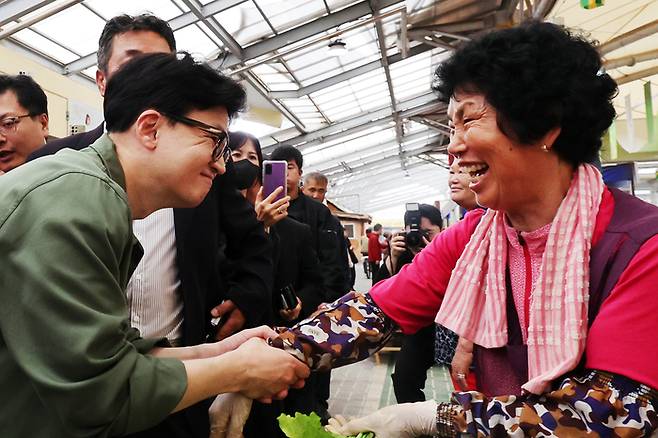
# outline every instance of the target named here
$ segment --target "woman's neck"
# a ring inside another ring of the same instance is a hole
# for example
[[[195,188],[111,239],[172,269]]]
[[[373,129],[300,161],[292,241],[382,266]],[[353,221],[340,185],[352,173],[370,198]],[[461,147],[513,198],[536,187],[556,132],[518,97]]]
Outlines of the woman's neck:
[[[534,231],[552,222],[554,219],[563,200],[566,196],[570,187],[573,176],[574,170],[572,166],[561,161],[557,168],[557,172],[550,172],[546,177],[542,178],[538,174],[537,187],[540,189],[535,194],[527,197],[518,209],[509,209],[505,211],[507,219],[512,227],[519,231],[527,232]]]

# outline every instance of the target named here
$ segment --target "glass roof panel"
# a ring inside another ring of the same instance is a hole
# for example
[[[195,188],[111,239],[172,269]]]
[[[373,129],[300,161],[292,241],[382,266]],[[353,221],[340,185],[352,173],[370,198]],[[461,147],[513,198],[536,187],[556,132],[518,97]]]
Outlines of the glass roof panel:
[[[326,0],[326,2],[329,7],[331,12],[333,13],[348,6],[358,2],[358,0]]]
[[[95,65],[93,66],[88,68],[82,71],[81,73],[93,80],[95,81],[95,77],[97,69],[97,65]]]
[[[88,9],[78,4],[34,24],[33,27],[43,34],[55,41],[79,53],[86,54],[93,53],[97,50],[98,38],[106,22]],[[66,32],[62,30],[75,30]]]
[[[195,25],[190,25],[174,32],[176,44],[178,50],[184,50],[196,55],[207,57],[218,50],[217,45],[209,38]]]
[[[45,38],[28,28],[26,28],[14,34],[12,37],[19,41],[60,62],[65,64],[78,59],[78,55]]]
[[[279,32],[295,27],[311,20],[322,16],[327,13],[326,9],[322,0],[288,0],[284,1],[276,0],[257,0],[257,3],[274,28]]]
[[[87,0],[83,3],[102,15],[106,20],[121,14],[137,15],[142,13],[149,12],[164,20],[169,20],[182,14],[181,9],[175,4],[168,0],[141,0],[137,1],[133,0]]]
[[[248,1],[219,13],[214,16],[226,31],[231,34],[236,41],[243,47],[272,35],[272,31],[252,1]]]
[[[201,22],[196,22],[196,26],[202,30],[204,34],[214,42],[216,46],[220,47],[224,46],[223,42],[213,33],[205,23]]]

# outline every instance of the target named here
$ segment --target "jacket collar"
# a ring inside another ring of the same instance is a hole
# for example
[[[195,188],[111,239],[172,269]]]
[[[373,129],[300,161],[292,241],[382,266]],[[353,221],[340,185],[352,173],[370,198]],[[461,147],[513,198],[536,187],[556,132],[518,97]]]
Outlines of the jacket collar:
[[[89,147],[91,149],[96,153],[101,162],[105,172],[109,175],[111,179],[121,186],[124,191],[126,191],[125,175],[117,154],[115,145],[108,135],[109,134],[105,133]]]

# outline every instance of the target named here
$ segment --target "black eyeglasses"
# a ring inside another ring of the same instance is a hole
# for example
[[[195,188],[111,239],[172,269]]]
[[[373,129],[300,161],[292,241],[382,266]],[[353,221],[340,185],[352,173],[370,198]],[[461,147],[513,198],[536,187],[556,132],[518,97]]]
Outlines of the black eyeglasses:
[[[173,115],[169,114],[165,114],[165,116],[173,120],[199,129],[211,136],[215,143],[212,153],[212,160],[217,162],[221,157],[226,164],[231,158],[231,150],[228,145],[229,143],[229,137],[227,132],[221,129],[212,126],[197,120],[186,117]]]

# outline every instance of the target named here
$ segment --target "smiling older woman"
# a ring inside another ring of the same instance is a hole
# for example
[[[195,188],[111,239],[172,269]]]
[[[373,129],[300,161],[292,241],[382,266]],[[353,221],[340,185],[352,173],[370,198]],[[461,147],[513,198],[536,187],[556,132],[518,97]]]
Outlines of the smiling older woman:
[[[599,55],[589,42],[554,24],[532,22],[513,29],[495,31],[462,47],[437,69],[437,89],[449,105],[448,113],[454,129],[448,150],[471,177],[470,187],[487,211],[467,218],[442,233],[408,265],[392,278],[377,284],[367,295],[349,294],[310,319],[283,331],[276,342],[316,369],[362,360],[382,345],[396,326],[410,334],[434,320],[474,343],[479,392],[455,393],[450,403],[427,402],[391,406],[352,422],[333,421],[334,429],[345,435],[370,429],[380,438],[431,435],[450,437],[461,433],[476,436],[647,436],[658,427],[658,365],[658,293],[658,209],[620,191],[606,188],[597,169],[589,164],[601,148],[601,137],[615,115],[611,100],[617,90],[615,82],[603,71]]]

